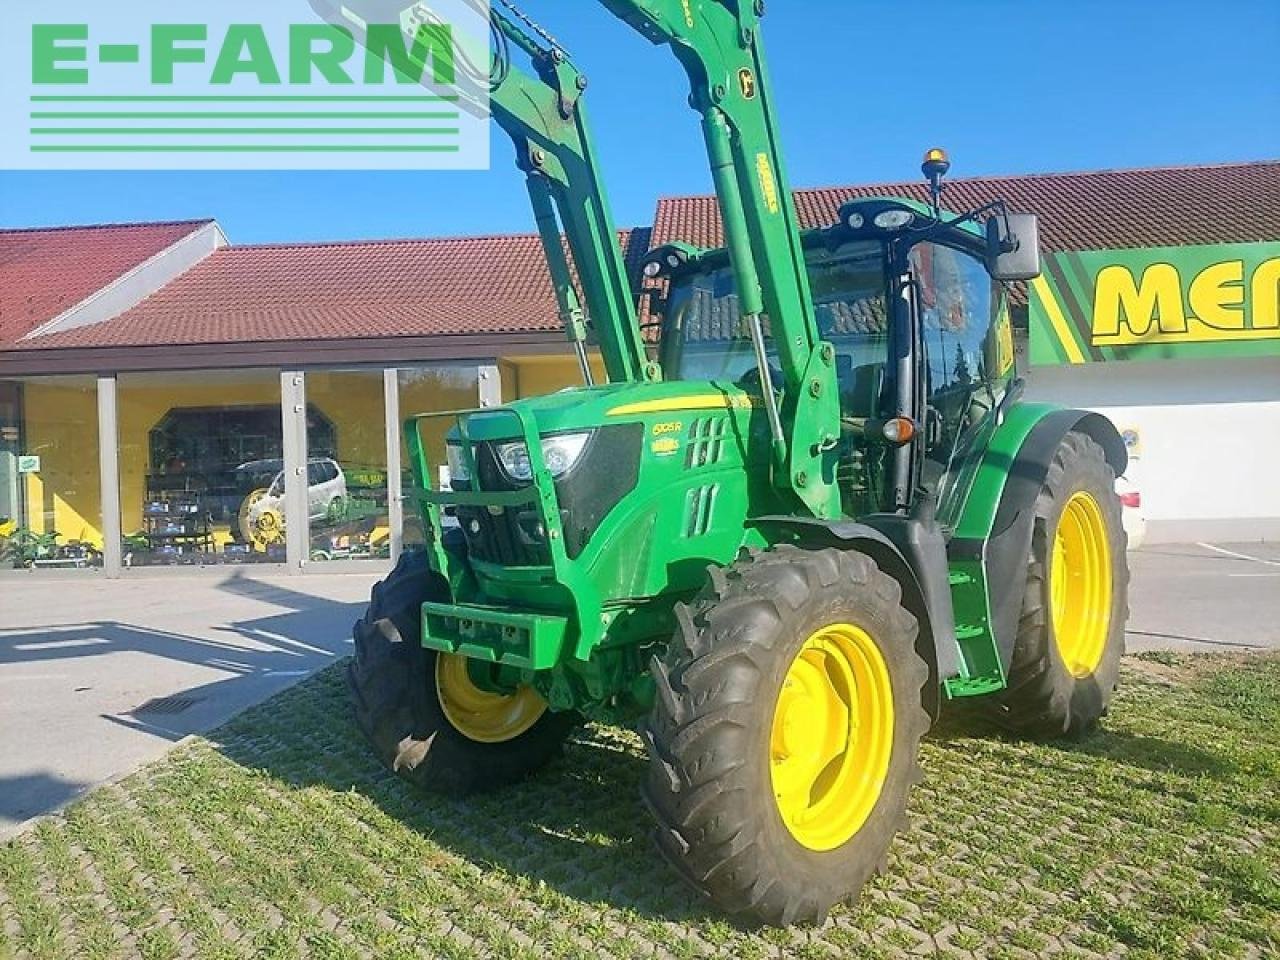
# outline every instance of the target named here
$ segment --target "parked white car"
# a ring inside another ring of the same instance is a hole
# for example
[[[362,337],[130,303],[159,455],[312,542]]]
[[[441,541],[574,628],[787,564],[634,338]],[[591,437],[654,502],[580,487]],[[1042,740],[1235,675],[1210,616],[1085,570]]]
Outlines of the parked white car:
[[[1128,538],[1128,549],[1133,550],[1142,546],[1146,535],[1146,520],[1142,508],[1141,493],[1136,482],[1126,475],[1116,478],[1116,491],[1121,500],[1123,526]]]
[[[256,490],[248,495],[240,511],[241,533],[245,540],[262,545],[278,542],[283,539],[285,519],[285,474],[281,468],[268,488]],[[335,524],[346,517],[349,505],[346,478],[339,463],[329,458],[318,458],[309,461],[307,467],[308,493],[308,512],[311,521],[324,520]],[[264,463],[242,466],[241,470],[251,466],[260,466]]]

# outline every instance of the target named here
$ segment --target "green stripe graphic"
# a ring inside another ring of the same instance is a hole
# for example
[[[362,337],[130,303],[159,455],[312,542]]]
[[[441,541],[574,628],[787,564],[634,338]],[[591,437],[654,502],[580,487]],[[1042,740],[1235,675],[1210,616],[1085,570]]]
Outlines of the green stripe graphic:
[[[196,119],[202,120],[223,119],[362,119],[370,120],[387,119],[417,119],[450,120],[459,118],[457,112],[329,112],[325,111],[307,112],[208,112],[97,112],[33,111],[30,119]]]
[[[32,103],[198,103],[245,103],[252,102],[275,103],[334,103],[357,102],[382,103],[425,103],[456,102],[458,98],[454,95],[393,96],[389,95],[198,95],[194,96],[162,95],[40,95],[31,97]]]
[[[453,153],[460,152],[460,147],[456,145],[313,145],[134,145],[53,145],[41,144],[31,146],[31,151],[37,153],[232,153],[300,153],[304,152],[339,153]]]
[[[30,133],[34,135],[123,135],[134,134],[146,136],[217,135],[368,135],[415,136],[458,135],[459,128],[381,128],[303,127],[291,128],[269,127],[218,127],[160,128],[128,127],[84,127],[50,128],[30,128]]]
[[[102,44],[99,48],[99,62],[105,64],[115,64],[138,63],[140,59],[139,47],[135,44]]]

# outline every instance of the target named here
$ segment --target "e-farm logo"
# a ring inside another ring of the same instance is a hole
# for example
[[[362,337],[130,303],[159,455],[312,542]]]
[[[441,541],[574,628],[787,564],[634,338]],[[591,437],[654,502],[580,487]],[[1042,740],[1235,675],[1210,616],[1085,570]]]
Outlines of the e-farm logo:
[[[403,168],[477,169],[489,166],[488,89],[470,65],[486,62],[488,29],[488,4],[482,0],[257,0],[222,0],[217,4],[148,0],[106,5],[75,0],[55,5],[21,3],[22,22],[0,40],[0,76],[5,75],[0,100],[0,166],[25,169],[108,168],[154,169]]]

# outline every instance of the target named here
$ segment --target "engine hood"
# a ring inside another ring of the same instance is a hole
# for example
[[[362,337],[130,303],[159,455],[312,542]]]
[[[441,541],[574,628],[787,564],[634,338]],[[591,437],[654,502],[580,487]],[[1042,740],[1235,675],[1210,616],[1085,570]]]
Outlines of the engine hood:
[[[681,381],[650,384],[628,384],[570,388],[553,394],[516,401],[501,408],[472,414],[468,419],[468,430],[473,440],[510,439],[520,433],[516,421],[506,410],[516,410],[533,419],[540,434],[556,433],[648,419],[654,416],[699,411],[754,408],[760,400],[736,385],[706,381]]]

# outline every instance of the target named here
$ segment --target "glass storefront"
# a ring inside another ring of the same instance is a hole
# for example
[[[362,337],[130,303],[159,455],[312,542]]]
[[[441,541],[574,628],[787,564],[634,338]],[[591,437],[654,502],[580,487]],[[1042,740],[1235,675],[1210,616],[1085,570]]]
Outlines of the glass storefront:
[[[404,368],[398,371],[399,397],[401,420],[406,420],[416,414],[473,409],[479,405],[479,370],[475,366]],[[444,484],[448,482],[445,445],[445,436],[454,423],[451,417],[429,419],[420,432],[425,444],[427,460],[436,470],[435,483]],[[410,494],[413,486],[411,461],[400,429],[402,479],[405,501],[403,542],[407,546],[422,545],[424,538],[420,514]]]
[[[103,561],[102,504],[100,485],[96,379],[91,377],[46,377],[0,381],[0,567],[11,569],[86,569],[100,567]]]
[[[306,467],[308,483],[309,559],[314,565],[339,559],[384,560],[391,557],[391,525],[388,490],[384,381],[382,370],[362,371],[308,372],[306,376],[308,459]]]
[[[279,374],[273,371],[192,372],[120,375],[117,394],[122,550],[125,567],[235,563],[282,563],[285,559],[283,511],[284,466]]]
[[[0,569],[105,568],[110,576],[120,569],[239,564],[284,564],[321,570],[334,561],[388,561],[396,546],[422,544],[423,534],[412,492],[411,466],[401,427],[387,419],[468,409],[530,391],[504,382],[521,374],[539,392],[572,381],[572,366],[557,359],[555,363],[481,368],[474,364],[384,369],[317,370],[283,376],[279,369],[120,374],[114,381],[89,376],[0,379]],[[99,416],[108,431],[114,424],[120,518],[104,517],[101,478],[113,458],[100,456]],[[444,439],[453,418],[439,417],[422,430],[436,483],[448,483]],[[306,536],[292,529],[291,503],[306,504],[298,521]],[[389,440],[399,461],[399,476],[390,473]]]

